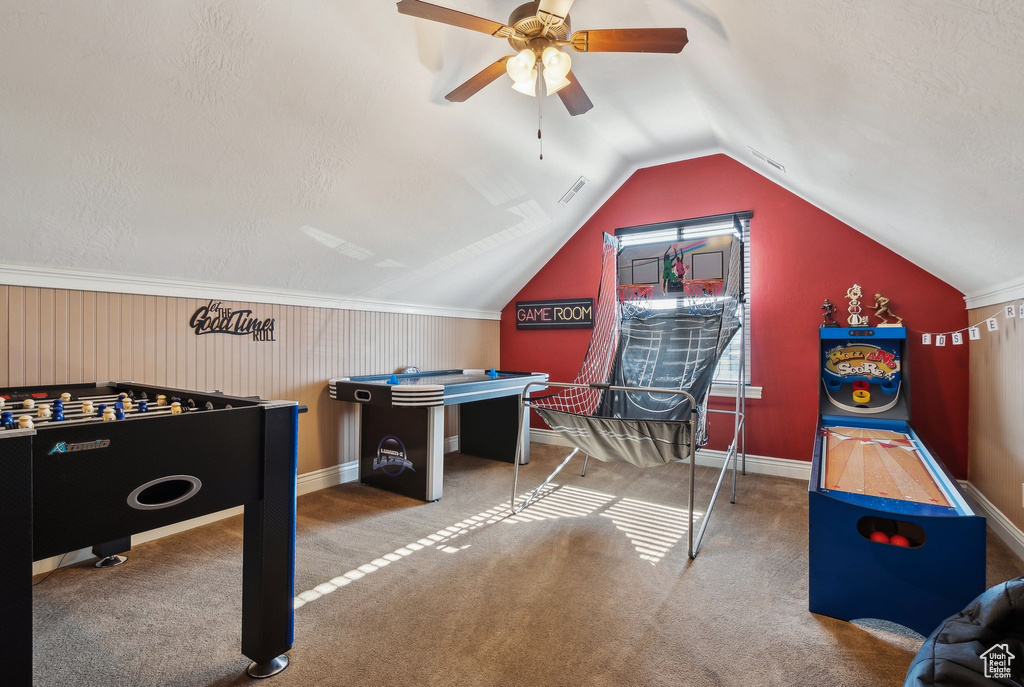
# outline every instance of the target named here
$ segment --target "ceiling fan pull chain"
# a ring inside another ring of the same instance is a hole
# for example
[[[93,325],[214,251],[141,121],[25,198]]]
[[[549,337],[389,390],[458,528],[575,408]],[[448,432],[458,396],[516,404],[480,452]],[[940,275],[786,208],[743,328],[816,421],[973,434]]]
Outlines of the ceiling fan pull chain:
[[[543,160],[543,149],[542,126],[542,107],[543,99],[538,98],[538,130],[537,134],[539,142],[540,154],[540,160]]]
[[[538,60],[537,96],[538,106],[538,137],[540,153],[539,159],[543,161],[543,150],[542,127],[543,118],[542,111],[544,96],[543,64]]]

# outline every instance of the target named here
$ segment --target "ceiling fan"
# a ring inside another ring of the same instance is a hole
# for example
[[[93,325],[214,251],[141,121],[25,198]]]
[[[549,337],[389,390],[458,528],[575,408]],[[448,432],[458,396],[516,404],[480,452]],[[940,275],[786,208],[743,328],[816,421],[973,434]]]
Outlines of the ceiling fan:
[[[556,93],[572,116],[580,115],[590,110],[593,104],[572,72],[570,55],[560,49],[567,46],[578,52],[628,52],[679,53],[688,42],[686,28],[651,28],[584,30],[570,34],[569,10],[574,0],[537,0],[523,4],[514,10],[505,24],[417,0],[400,0],[397,5],[399,13],[486,33],[508,41],[517,54],[503,57],[487,67],[447,95],[446,99],[451,102],[463,102],[505,73],[513,79],[513,89],[532,96]]]

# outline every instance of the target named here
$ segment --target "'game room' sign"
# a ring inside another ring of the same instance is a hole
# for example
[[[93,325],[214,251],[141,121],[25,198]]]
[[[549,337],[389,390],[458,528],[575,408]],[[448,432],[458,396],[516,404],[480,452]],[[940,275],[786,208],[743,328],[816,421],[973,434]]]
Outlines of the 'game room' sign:
[[[593,328],[594,308],[594,298],[584,299],[565,299],[541,301],[516,302],[516,329],[550,329],[573,328]]]

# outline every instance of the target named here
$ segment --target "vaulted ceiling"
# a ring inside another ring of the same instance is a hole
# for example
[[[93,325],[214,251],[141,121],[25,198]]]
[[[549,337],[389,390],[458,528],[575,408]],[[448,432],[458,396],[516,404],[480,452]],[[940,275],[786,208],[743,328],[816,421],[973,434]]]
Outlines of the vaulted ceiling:
[[[538,160],[537,101],[512,91],[504,77],[465,103],[449,104],[443,95],[510,50],[507,43],[489,36],[399,15],[392,0],[202,0],[68,3],[45,0],[0,0],[0,262],[329,294],[392,302],[499,310],[634,168],[723,150],[961,289],[971,293],[1019,278],[1024,235],[1017,227],[1024,210],[1024,4],[1015,0],[661,0],[627,2],[577,0],[572,12],[573,28],[686,26],[691,41],[681,55],[574,54],[573,69],[596,106],[587,114],[572,119],[556,98],[544,99],[544,161]],[[517,0],[435,0],[462,11],[504,21]],[[581,175],[590,181],[570,204],[557,202]],[[785,175],[752,157],[750,146],[785,164]]]

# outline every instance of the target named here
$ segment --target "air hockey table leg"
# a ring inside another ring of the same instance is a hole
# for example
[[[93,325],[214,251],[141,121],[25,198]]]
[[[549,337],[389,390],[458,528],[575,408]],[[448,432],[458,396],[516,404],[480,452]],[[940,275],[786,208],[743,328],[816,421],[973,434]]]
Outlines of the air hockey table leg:
[[[439,500],[443,494],[444,435],[445,433],[444,406],[436,406],[425,409],[428,414],[428,427],[427,440],[428,452],[426,501],[431,502]]]
[[[464,454],[509,462],[513,462],[516,454],[517,432],[523,431],[522,443],[523,451],[520,457],[520,464],[524,465],[529,463],[529,409],[522,406],[519,401],[519,396],[506,396],[493,399],[460,404],[459,450]]]
[[[298,406],[267,408],[265,419],[264,491],[262,500],[244,506],[242,636],[241,652],[254,661],[246,671],[252,678],[265,678],[278,674],[287,667],[289,659],[285,653],[292,647],[294,632],[294,568],[296,501]]]

